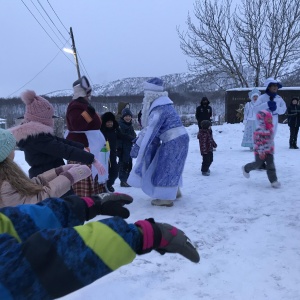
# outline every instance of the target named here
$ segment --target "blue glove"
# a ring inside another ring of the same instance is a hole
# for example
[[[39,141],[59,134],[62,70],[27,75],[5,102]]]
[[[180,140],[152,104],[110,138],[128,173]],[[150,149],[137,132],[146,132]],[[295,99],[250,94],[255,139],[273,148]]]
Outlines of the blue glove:
[[[132,146],[130,153],[130,156],[133,158],[137,158],[139,151],[140,148],[135,142]]]
[[[270,101],[272,100],[268,101],[268,106],[270,111],[274,112],[277,108],[276,102],[274,101]]]

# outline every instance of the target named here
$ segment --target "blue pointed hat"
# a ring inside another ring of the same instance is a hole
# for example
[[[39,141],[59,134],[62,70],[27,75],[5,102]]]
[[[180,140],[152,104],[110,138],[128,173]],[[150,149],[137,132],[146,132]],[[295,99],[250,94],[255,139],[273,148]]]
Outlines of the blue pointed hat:
[[[164,91],[163,84],[163,80],[159,78],[155,77],[148,80],[149,81],[144,82],[144,90],[157,91]]]

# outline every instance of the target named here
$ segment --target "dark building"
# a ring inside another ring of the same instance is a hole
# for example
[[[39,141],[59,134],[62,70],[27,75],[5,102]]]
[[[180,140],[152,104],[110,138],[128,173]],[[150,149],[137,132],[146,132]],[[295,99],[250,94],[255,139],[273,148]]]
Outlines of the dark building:
[[[225,97],[225,122],[230,123],[236,123],[240,122],[237,116],[237,111],[242,103],[244,106],[249,100],[248,94],[254,87],[250,88],[240,88],[230,89],[226,90]],[[295,96],[300,98],[300,87],[284,87],[278,90],[278,94],[283,98],[286,103],[287,107],[290,105],[291,99]],[[279,122],[282,123],[286,119],[286,115],[279,115]],[[265,92],[265,87],[257,87],[263,95]]]

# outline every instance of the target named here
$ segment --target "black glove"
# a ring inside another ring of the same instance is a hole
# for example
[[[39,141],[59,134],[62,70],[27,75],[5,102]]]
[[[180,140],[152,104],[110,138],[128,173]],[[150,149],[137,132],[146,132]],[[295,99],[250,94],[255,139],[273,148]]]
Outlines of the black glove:
[[[89,220],[100,214],[101,215],[118,216],[125,219],[129,217],[130,213],[128,209],[123,207],[126,204],[132,203],[133,199],[132,197],[126,194],[118,193],[102,193],[84,199],[91,199],[94,203],[91,205],[88,204],[87,215],[87,220]]]
[[[171,225],[163,223],[156,223],[153,218],[148,219],[136,222],[135,225],[141,228],[143,233],[143,249],[137,254],[142,254],[147,253],[154,249],[163,255],[167,252],[170,253],[178,253],[193,262],[197,263],[200,261],[200,257],[196,249],[192,244],[184,232]]]
[[[270,100],[269,102],[268,100],[268,106],[270,111],[274,112],[277,108],[276,102],[274,100]]]

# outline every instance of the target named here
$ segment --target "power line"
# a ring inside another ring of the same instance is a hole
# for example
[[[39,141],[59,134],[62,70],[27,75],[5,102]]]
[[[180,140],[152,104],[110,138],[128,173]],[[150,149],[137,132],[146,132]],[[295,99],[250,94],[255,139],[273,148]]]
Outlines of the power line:
[[[77,50],[77,52],[78,56],[83,67],[85,71],[85,75],[86,74],[88,78],[91,83],[92,86],[93,84],[93,83],[87,71],[81,58],[78,52]]]
[[[52,23],[64,39],[65,39],[63,35],[59,29],[57,27],[51,18],[42,5],[39,0],[37,0],[40,6],[41,6],[45,13],[48,17]]]
[[[58,39],[63,45],[64,41],[61,41],[60,37],[59,37],[47,21],[40,11],[37,7],[33,2],[32,0],[31,1],[31,2],[39,13],[40,15],[44,20],[49,27]]]
[[[31,11],[28,7],[24,2],[25,1],[21,0],[24,5],[30,13],[42,28],[49,37],[57,47],[64,55],[73,65],[75,63],[73,62],[69,59],[69,58],[63,51],[56,43],[48,33],[38,20]]]
[[[21,0],[24,5],[31,14],[42,28],[49,37],[57,47],[72,64],[76,66],[70,59],[57,44],[52,38],[47,31],[38,20],[29,8],[24,2],[25,1]],[[65,41],[70,42],[68,41],[67,41],[61,32],[55,24],[40,2],[39,0],[37,0],[37,1],[54,26],[58,31]],[[36,6],[31,0],[32,3],[47,24],[59,40],[62,42],[60,39],[55,33],[52,28],[49,24],[45,19],[39,10]],[[54,10],[49,1],[47,0],[48,3],[51,8],[60,22],[61,23],[68,33],[70,36],[70,34],[60,19],[57,14]],[[93,84],[91,79],[80,56],[78,54],[81,63],[85,71],[85,72],[91,83],[92,84]],[[32,80],[25,84],[25,85],[32,81],[37,76],[41,73],[39,72]],[[42,72],[48,65],[41,71]],[[52,62],[54,59],[51,61]]]
[[[50,3],[49,0],[47,0],[48,3],[54,13],[64,28],[65,28],[69,35],[70,35],[69,31],[67,29],[64,25],[61,20],[58,16],[57,14]],[[86,69],[82,59],[81,58],[78,53],[78,51],[76,51],[80,60],[81,63],[85,71],[85,72],[91,83],[92,84],[93,84],[91,79]],[[44,11],[47,15],[48,17],[60,33],[62,35],[61,33],[56,26],[52,20],[43,7],[39,0],[37,0],[40,5]]]
[[[44,27],[42,25],[37,19],[28,7],[24,2],[25,1],[21,0],[22,2],[34,18],[42,28],[49,37],[58,48],[60,49],[60,48],[48,33]]]
[[[6,97],[8,98],[12,95],[18,92],[19,91],[31,82],[40,74],[52,63],[61,52],[61,49],[50,62],[46,64],[46,66],[40,71],[30,80],[27,82],[22,86],[18,89]]]
[[[69,32],[58,16],[53,8],[48,0],[47,1],[48,3],[54,13],[60,22],[61,24],[65,29],[68,33],[69,35]]]

